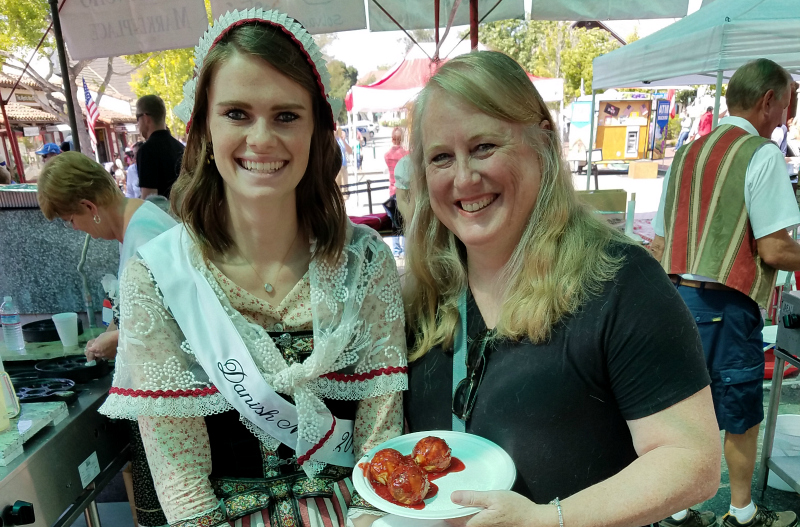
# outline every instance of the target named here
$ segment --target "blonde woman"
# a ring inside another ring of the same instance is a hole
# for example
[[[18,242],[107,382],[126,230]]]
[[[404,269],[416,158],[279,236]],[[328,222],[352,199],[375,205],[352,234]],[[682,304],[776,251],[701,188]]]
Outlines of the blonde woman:
[[[446,62],[423,90],[415,104],[412,152],[416,206],[409,236],[407,316],[416,338],[412,349],[406,410],[411,431],[453,428],[486,437],[503,447],[516,463],[517,479],[513,492],[456,491],[451,497],[455,503],[484,508],[468,525],[645,526],[714,494],[719,482],[719,442],[700,343],[691,317],[661,268],[643,249],[629,244],[577,202],[549,111],[520,66],[500,52],[475,52]]]
[[[177,224],[173,218],[153,204],[140,199],[126,198],[117,185],[115,179],[97,162],[78,152],[65,152],[46,162],[38,180],[37,195],[41,210],[48,220],[59,218],[74,229],[90,234],[94,239],[117,240],[120,244],[118,279],[126,262],[134,256],[139,247]],[[102,359],[112,359],[116,356],[119,331],[113,321],[104,321],[109,323],[108,331],[96,339],[89,341],[86,350],[87,360]],[[118,298],[117,282],[110,284],[107,292],[116,306]]]
[[[139,247],[176,225],[176,221],[152,203],[125,197],[114,179],[101,165],[80,152],[67,151],[47,161],[38,179],[37,196],[43,214],[49,220],[59,218],[74,229],[90,234],[94,239],[117,240],[120,244],[119,277],[126,262],[135,254]],[[131,423],[133,497],[138,525],[145,527],[164,526],[167,522],[156,495],[151,474],[145,456],[139,429],[136,423]],[[102,359],[106,360],[116,358],[119,336],[119,331],[115,320],[105,320],[108,325],[106,332],[88,342],[85,351],[87,360]],[[102,283],[113,301],[115,314],[120,311],[117,280]]]

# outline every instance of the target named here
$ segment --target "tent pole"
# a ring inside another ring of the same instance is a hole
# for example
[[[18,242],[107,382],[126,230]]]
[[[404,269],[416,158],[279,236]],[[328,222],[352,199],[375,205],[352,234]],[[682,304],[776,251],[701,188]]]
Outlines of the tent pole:
[[[440,0],[434,0],[434,9],[435,27],[434,32],[435,30],[435,43],[438,50],[439,44],[439,37],[440,39],[439,31],[440,19],[439,21],[440,13]]]
[[[596,92],[593,88],[592,92],[592,96],[590,116],[590,135],[589,144],[587,148],[587,170],[586,191],[590,190],[591,178],[593,171],[592,160],[593,156],[592,155],[594,147],[595,123],[595,104]]]
[[[723,79],[723,71],[718,69],[716,83],[715,101],[713,114],[713,118],[712,129],[716,128],[718,124],[719,118],[720,104],[722,83]]]
[[[479,17],[478,10],[478,0],[469,0],[470,26],[470,30],[471,50],[473,51],[477,50],[478,46],[478,21]]]
[[[62,33],[58,7],[58,0],[49,0],[52,14],[53,24],[53,28],[59,60],[63,85],[73,142],[76,151],[81,151],[80,138],[78,134],[78,129],[75,109],[73,105],[72,93],[73,87],[69,74],[65,48]]]

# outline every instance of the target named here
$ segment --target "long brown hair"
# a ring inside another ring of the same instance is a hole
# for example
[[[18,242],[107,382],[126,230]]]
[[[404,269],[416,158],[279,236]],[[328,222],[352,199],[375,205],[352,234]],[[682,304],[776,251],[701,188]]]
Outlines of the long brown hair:
[[[229,29],[208,53],[198,77],[195,103],[180,175],[171,192],[172,207],[187,227],[206,257],[223,255],[235,246],[229,230],[229,212],[226,205],[224,184],[215,163],[206,163],[211,143],[207,126],[208,104],[207,93],[216,68],[236,53],[264,60],[310,93],[312,97],[314,126],[307,169],[296,190],[296,204],[298,221],[304,231],[316,238],[315,255],[329,261],[337,260],[343,249],[346,235],[347,217],[343,197],[335,179],[341,166],[341,152],[335,139],[329,109],[319,87],[317,79],[302,50],[281,30],[267,24],[252,22]]]

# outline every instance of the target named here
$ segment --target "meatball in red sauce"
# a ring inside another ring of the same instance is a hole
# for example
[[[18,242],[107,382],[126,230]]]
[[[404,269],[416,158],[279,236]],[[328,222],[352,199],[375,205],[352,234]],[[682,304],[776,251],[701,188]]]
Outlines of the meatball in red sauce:
[[[373,480],[384,485],[387,485],[390,477],[397,467],[408,462],[396,449],[382,449],[375,454],[369,466],[370,474]]]
[[[397,502],[407,505],[416,505],[422,502],[427,494],[430,487],[426,471],[413,464],[401,464],[395,469],[390,478],[388,486],[390,494]]]
[[[451,460],[451,449],[443,439],[436,437],[431,436],[421,439],[414,447],[411,456],[415,463],[428,472],[441,472],[445,470],[450,466]]]

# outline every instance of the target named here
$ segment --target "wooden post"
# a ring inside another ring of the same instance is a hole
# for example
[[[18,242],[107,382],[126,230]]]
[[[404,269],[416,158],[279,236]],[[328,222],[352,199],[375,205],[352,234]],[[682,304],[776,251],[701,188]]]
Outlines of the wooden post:
[[[435,43],[438,50],[438,48],[440,38],[439,31],[440,19],[439,21],[440,13],[440,0],[434,0],[434,7],[435,29],[434,28],[435,35]]]
[[[21,159],[21,154],[19,150],[18,144],[5,109],[5,102],[0,96],[0,109],[6,128],[9,137],[9,141],[14,159],[15,169],[19,177],[21,183],[25,183],[24,168]]]
[[[470,0],[470,6],[469,4],[470,12],[470,32],[471,50],[473,51],[477,50],[478,46],[478,21],[479,17],[478,12],[478,0]]]

